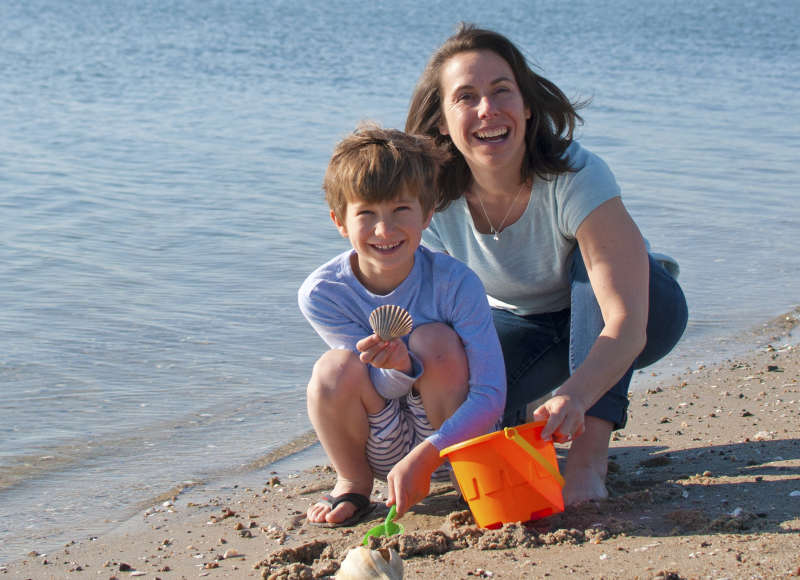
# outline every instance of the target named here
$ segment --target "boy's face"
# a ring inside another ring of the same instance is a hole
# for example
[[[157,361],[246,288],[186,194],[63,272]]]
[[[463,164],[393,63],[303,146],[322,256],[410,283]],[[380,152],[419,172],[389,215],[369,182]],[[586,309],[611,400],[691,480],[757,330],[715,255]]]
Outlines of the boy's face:
[[[386,293],[397,287],[409,274],[414,264],[413,255],[420,243],[422,231],[429,225],[434,211],[424,212],[416,196],[403,192],[400,196],[390,201],[370,203],[360,200],[348,201],[343,223],[332,211],[331,216],[342,236],[347,237],[355,250],[357,262],[353,264],[355,273],[361,282],[371,291],[377,293]]]

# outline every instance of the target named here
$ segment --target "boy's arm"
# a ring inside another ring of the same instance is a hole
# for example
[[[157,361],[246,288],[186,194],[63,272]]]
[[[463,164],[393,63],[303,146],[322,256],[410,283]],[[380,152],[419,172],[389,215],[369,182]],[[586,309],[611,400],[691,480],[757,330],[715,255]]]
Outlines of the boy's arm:
[[[504,359],[484,288],[476,274],[466,269],[465,273],[454,281],[453,287],[446,298],[452,327],[459,336],[464,346],[469,368],[469,390],[467,398],[451,417],[446,420],[437,432],[426,439],[440,450],[448,446],[488,432],[495,428],[504,410],[506,395],[506,380]]]
[[[367,324],[368,314],[363,311],[362,298],[354,294],[349,296],[347,287],[342,284],[327,284],[324,279],[304,283],[298,294],[298,303],[302,313],[317,333],[331,349],[342,349],[352,351],[360,355],[358,342],[374,334]],[[396,398],[408,393],[416,380],[420,377],[422,370],[421,362],[409,352],[410,366],[407,372],[393,368],[381,368],[368,364],[371,381],[378,392],[386,398]]]

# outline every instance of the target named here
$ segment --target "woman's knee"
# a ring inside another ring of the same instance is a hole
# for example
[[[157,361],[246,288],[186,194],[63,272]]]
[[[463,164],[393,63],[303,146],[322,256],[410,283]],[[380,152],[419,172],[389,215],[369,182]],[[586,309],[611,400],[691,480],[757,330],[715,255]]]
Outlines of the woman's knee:
[[[688,308],[685,296],[678,282],[659,265],[655,264],[651,257],[650,299],[646,346],[636,361],[636,368],[643,368],[662,358],[673,349],[684,333],[688,320]]]
[[[335,349],[326,352],[318,359],[314,365],[311,378],[307,390],[309,401],[314,400],[330,401],[340,398],[351,397],[356,394],[363,381],[369,381],[369,376],[366,367],[360,360],[357,354],[351,351],[340,349]]]

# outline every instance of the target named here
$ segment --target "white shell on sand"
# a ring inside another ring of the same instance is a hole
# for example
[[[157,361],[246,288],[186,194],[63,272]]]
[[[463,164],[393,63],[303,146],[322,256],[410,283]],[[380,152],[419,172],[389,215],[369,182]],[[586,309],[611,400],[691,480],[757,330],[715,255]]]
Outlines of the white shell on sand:
[[[382,305],[373,310],[369,318],[370,325],[374,332],[383,340],[390,340],[401,337],[410,333],[412,329],[413,323],[412,319],[409,313],[401,307],[394,305]]]
[[[382,548],[378,550],[371,550],[361,545],[348,551],[346,556],[334,578],[338,580],[368,580],[372,579],[389,580],[401,580],[403,576],[403,561],[397,552],[390,548]]]

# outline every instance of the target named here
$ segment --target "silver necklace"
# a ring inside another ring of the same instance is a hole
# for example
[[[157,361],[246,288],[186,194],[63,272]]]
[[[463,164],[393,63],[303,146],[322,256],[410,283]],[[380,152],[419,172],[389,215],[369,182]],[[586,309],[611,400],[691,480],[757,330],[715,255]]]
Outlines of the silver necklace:
[[[508,208],[506,213],[497,229],[494,227],[489,217],[482,200],[480,193],[475,189],[475,193],[478,199],[485,218],[489,226],[491,235],[492,233],[494,241],[499,241],[499,236],[508,217],[517,200],[527,184],[527,180],[522,183],[522,184]]]

